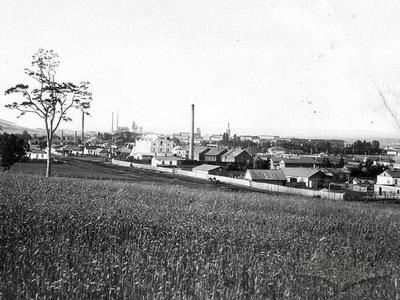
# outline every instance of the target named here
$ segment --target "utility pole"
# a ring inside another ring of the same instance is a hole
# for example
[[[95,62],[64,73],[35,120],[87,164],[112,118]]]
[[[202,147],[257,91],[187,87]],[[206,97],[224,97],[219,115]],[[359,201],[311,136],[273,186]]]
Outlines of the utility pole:
[[[194,116],[194,104],[192,104],[191,107],[192,116],[191,121],[191,126],[190,141],[189,158],[190,160],[194,160]]]
[[[81,140],[84,145],[84,116],[85,114],[83,110],[82,112],[82,126],[81,131],[82,129],[81,134]]]

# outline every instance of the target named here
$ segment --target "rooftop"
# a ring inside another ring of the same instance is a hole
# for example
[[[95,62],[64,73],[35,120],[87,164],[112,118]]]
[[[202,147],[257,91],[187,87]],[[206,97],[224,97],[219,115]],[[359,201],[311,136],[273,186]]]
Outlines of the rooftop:
[[[255,169],[248,169],[247,171],[248,175],[250,175],[253,181],[254,180],[277,180],[286,181],[286,177],[284,172],[280,170],[273,170]]]
[[[212,165],[204,164],[199,166],[198,166],[192,169],[192,170],[203,171],[208,171],[215,170],[221,168],[221,167],[217,165]]]
[[[210,151],[205,154],[207,155],[211,155],[215,156],[225,154],[223,153],[227,152],[227,149],[211,149]]]
[[[386,170],[386,171],[382,173],[382,174],[386,172],[387,173],[392,177],[395,178],[400,178],[400,170]]]
[[[221,156],[228,157],[236,157],[242,153],[247,151],[240,149],[232,149],[230,150]]]
[[[293,177],[302,177],[306,178],[310,177],[319,172],[322,172],[318,169],[312,168],[286,168],[283,170],[286,176]]]
[[[154,158],[160,161],[172,161],[185,160],[179,157],[171,156],[155,156]]]

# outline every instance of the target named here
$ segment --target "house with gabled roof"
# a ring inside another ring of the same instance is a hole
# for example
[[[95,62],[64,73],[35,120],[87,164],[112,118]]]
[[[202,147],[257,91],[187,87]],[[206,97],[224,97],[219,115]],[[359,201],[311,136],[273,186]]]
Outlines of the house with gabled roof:
[[[396,198],[400,197],[400,170],[387,170],[376,176],[378,177],[377,178],[376,183],[374,186],[374,191],[377,195],[381,196],[383,195],[389,197],[396,197]]]
[[[199,161],[205,161],[205,154],[211,150],[209,149],[211,148],[202,146],[203,147],[196,147],[194,150],[194,160]]]
[[[330,176],[318,169],[312,168],[304,168],[291,167],[283,169],[288,182],[304,183],[306,187],[311,188],[321,188],[324,183],[326,178]]]
[[[210,162],[214,162],[218,163],[221,162],[221,158],[223,154],[224,154],[229,150],[225,149],[211,149],[210,151],[206,152],[204,156],[205,160],[205,161]]]
[[[232,149],[221,155],[221,162],[228,163],[233,163],[237,165],[238,166],[248,166],[253,164],[253,157],[247,151],[240,149]]]
[[[273,184],[284,185],[286,184],[287,180],[284,172],[280,170],[260,169],[248,169],[245,174],[244,179],[251,181],[257,182],[261,182]]]
[[[28,153],[27,151],[27,155],[30,159],[39,160],[47,160],[48,156],[48,153],[40,148],[32,147]]]
[[[333,176],[333,180],[336,182],[348,182],[350,179],[351,172],[346,168],[320,168],[320,170],[329,176]]]
[[[83,155],[84,149],[81,147],[71,144],[73,145],[66,145],[60,148],[61,152],[65,155]]]

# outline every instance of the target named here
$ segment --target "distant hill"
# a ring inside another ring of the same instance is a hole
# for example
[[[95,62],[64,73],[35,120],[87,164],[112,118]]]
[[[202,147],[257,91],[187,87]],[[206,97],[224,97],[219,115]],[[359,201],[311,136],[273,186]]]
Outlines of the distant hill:
[[[45,129],[39,128],[34,129],[26,127],[20,126],[12,122],[2,119],[0,119],[0,133],[4,133],[3,132],[11,134],[21,134],[25,130],[31,135],[35,134],[40,136],[45,135],[46,135],[46,133]],[[56,130],[56,135],[61,135],[61,130],[63,130],[64,137],[65,136],[72,136],[74,135],[74,131],[67,129],[61,129],[63,128]],[[88,131],[84,133],[87,134],[92,134],[95,132],[89,131]]]
[[[44,129],[39,129],[41,128],[34,129],[20,126],[12,122],[6,120],[0,119],[0,133],[4,133],[3,132],[11,134],[20,134],[25,130],[30,134],[45,135],[46,133]]]

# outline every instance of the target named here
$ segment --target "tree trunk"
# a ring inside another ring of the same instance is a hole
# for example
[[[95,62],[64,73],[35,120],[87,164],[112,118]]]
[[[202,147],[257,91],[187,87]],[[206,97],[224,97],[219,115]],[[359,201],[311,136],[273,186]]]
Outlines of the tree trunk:
[[[48,153],[47,163],[46,172],[46,177],[51,177],[51,150],[52,142],[50,138],[47,139]]]

